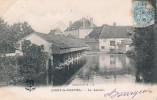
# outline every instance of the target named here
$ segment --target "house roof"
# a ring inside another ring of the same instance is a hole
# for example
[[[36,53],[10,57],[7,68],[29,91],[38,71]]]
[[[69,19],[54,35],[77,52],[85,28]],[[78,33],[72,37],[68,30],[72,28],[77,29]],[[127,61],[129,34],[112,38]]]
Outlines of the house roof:
[[[98,41],[94,38],[86,38],[82,40],[86,43],[98,43]]]
[[[75,22],[64,31],[69,31],[83,28],[83,24],[83,19],[81,19]],[[85,24],[84,28],[90,29],[89,28],[97,27],[96,26],[95,24],[93,24],[93,27],[90,26],[90,20],[85,18],[84,19],[84,26]]]
[[[62,33],[64,33],[59,29],[54,29],[50,31],[49,34]]]
[[[95,27],[93,30],[87,37],[92,38],[99,38],[100,35],[103,29],[103,26],[99,27]]]
[[[46,41],[53,44],[54,45],[58,46],[56,47],[65,48],[72,48],[81,47],[85,47],[88,45],[82,41],[83,40],[70,38],[63,36],[61,36],[53,34],[47,34],[35,32],[33,33],[31,34],[35,34],[42,38]]]
[[[127,35],[131,32],[132,32],[131,27],[129,26],[104,26],[103,31],[102,29],[102,33],[101,33],[99,38],[128,38],[131,36]]]
[[[68,34],[67,37],[70,38],[76,38],[74,35],[70,34]]]
[[[104,38],[129,38],[130,37],[129,33],[133,33],[132,27],[130,26],[116,26],[102,25],[104,26],[94,28],[92,32],[88,35],[90,38],[101,38],[99,39]]]

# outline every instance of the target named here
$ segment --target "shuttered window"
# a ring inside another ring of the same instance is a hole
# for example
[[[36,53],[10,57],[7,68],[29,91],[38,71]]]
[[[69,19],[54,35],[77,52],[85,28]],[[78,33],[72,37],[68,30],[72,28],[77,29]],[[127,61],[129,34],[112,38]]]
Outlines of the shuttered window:
[[[110,41],[110,46],[115,46],[115,41]]]

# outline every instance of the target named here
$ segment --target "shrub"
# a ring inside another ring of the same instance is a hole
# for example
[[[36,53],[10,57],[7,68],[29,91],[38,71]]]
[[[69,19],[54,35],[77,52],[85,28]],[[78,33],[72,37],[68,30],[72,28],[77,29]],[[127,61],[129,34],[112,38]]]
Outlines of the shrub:
[[[0,58],[0,66],[1,64],[0,69],[0,85],[8,85],[14,83],[15,83],[19,80],[22,79],[21,74],[19,72],[19,67],[16,62],[17,62],[16,58],[14,57],[2,57],[4,58]]]
[[[23,56],[18,59],[18,63],[20,66],[20,72],[24,78],[25,77],[27,79],[35,79],[41,75],[44,75],[46,72],[46,63],[47,57],[46,53],[42,52],[41,48],[39,48],[41,47],[34,44],[32,44],[27,41],[27,42],[25,41],[23,44],[23,50],[24,56]],[[27,43],[30,43],[28,44],[24,44]]]

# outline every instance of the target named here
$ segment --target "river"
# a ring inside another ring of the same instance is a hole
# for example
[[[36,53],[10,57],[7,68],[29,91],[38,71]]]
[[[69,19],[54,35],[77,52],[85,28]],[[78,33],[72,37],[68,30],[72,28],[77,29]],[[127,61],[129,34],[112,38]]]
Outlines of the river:
[[[129,57],[123,54],[88,54],[83,61],[85,60],[87,62],[82,63],[78,63],[78,65],[72,65],[72,72],[71,71],[69,72],[66,71],[66,73],[70,73],[72,74],[66,74],[62,75],[61,73],[57,74],[63,78],[56,77],[57,82],[54,81],[54,85],[68,85],[79,86],[90,85],[109,84],[119,84],[124,83],[138,84],[152,84],[157,83],[157,68],[154,66],[150,66],[152,65],[147,62],[143,62],[140,64],[135,61],[135,59]],[[54,78],[53,81],[55,78],[55,76],[52,78]],[[75,71],[73,70],[76,69]]]
[[[38,81],[35,80],[35,81],[37,85],[52,86],[65,86],[69,85],[76,86],[83,86],[109,84],[122,84],[120,83],[129,84],[143,84],[147,83],[151,84],[153,83],[157,83],[157,71],[156,73],[157,68],[152,66],[148,63],[147,62],[143,62],[140,64],[135,61],[135,59],[129,57],[123,54],[107,54],[100,53],[96,54],[87,54],[86,56],[79,59],[75,60],[68,65],[65,66],[61,68],[53,70],[53,72],[51,72],[51,70],[45,75],[39,78],[38,77]]]
[[[136,71],[135,64],[134,60],[130,58],[125,55],[119,54],[94,54],[90,55],[87,55],[86,58],[87,60],[83,67],[73,76],[68,80],[68,83],[72,85],[91,85],[116,83],[120,83],[124,82],[129,83],[127,82],[134,83],[135,83],[135,75]]]

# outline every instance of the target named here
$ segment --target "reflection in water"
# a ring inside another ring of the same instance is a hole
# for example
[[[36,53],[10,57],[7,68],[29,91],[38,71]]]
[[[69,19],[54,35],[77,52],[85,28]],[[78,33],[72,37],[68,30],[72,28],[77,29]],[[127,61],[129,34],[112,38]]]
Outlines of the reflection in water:
[[[145,61],[145,63],[141,63],[136,61],[132,58],[127,57],[126,55],[118,54],[94,54],[92,55],[87,55],[87,56],[77,60],[75,60],[68,65],[67,65],[60,69],[54,69],[50,68],[48,73],[42,76],[41,76],[35,80],[37,86],[38,85],[49,85],[53,86],[67,85],[71,84],[72,85],[92,85],[112,83],[135,83],[133,84],[142,83],[157,83],[157,68],[152,65],[151,66],[151,62]]]
[[[49,83],[54,85],[54,86],[58,85],[62,85],[66,83],[69,78],[70,78],[83,66],[85,66],[83,65],[87,62],[86,61],[85,57],[80,58],[82,59],[72,60],[74,61],[69,64],[70,65],[65,65],[63,68],[59,69],[55,69],[55,71],[51,74],[49,74],[49,79],[52,79],[48,81],[50,82]]]
[[[95,84],[100,84],[111,83],[126,82],[135,82],[135,73],[134,60],[127,57],[128,56],[123,55],[119,55],[111,54],[112,55],[106,54],[100,55],[88,55],[87,58],[87,62],[81,70],[80,69],[76,76],[74,76],[71,80],[71,84],[74,85],[78,85]]]

